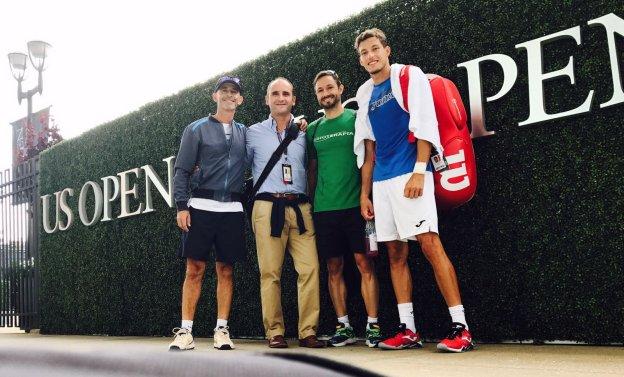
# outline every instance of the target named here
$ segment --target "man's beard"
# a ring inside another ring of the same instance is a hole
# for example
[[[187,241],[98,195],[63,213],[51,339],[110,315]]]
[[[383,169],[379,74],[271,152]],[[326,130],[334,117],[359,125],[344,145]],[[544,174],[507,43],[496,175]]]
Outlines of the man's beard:
[[[339,102],[339,98],[336,96],[331,96],[333,99],[333,101],[332,101],[327,104],[326,100],[330,98],[328,98],[322,99],[320,103],[321,107],[326,110],[336,107]]]

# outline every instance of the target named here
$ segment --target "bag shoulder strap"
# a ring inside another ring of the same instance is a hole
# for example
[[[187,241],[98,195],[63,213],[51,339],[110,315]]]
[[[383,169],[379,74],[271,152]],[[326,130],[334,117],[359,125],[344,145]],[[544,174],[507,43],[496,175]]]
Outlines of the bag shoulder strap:
[[[295,138],[298,133],[299,128],[297,124],[291,123],[287,129],[285,137],[271,156],[267,164],[263,170],[256,183],[253,187],[252,191],[249,197],[250,201],[255,195],[261,186],[264,182],[275,165],[280,158],[284,151],[290,143]],[[295,127],[298,129],[295,131],[291,128]]]
[[[400,72],[399,79],[401,90],[403,101],[403,105],[406,112],[409,112],[408,99],[409,74],[409,70],[410,66],[408,65],[404,65],[401,70]]]

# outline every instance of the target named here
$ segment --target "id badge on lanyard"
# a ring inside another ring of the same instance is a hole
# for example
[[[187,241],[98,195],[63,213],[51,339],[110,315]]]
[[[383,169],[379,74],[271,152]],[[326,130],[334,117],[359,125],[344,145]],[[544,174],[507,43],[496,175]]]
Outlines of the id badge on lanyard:
[[[432,151],[432,155],[430,159],[436,172],[439,172],[444,171],[448,169],[448,163],[445,157],[441,153],[437,153],[437,151],[433,152]]]
[[[291,165],[287,163],[283,163],[285,164],[282,164],[282,172],[283,182],[286,184],[293,184],[292,169]]]
[[[288,162],[287,151],[287,147],[284,151],[285,161],[282,165],[282,179],[285,185],[286,184],[293,184],[292,167]],[[282,140],[281,134],[278,131],[277,133],[278,139],[281,144]]]

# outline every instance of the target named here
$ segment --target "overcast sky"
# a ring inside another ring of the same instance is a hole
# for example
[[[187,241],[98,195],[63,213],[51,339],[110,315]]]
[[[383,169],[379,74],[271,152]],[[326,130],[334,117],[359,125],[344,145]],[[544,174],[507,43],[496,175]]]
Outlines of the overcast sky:
[[[52,45],[44,74],[44,93],[33,97],[33,111],[52,105],[51,113],[60,126],[63,137],[71,138],[91,128],[130,112],[143,105],[215,76],[291,41],[296,40],[334,22],[347,18],[375,4],[381,0],[316,0],[307,2],[269,0],[259,1],[151,1],[111,0],[105,1],[24,0],[20,1],[3,1],[0,7],[0,63],[0,107],[0,170],[11,165],[11,122],[26,116],[26,100],[19,106],[17,100],[17,83],[12,77],[6,55],[10,52],[27,52],[26,43],[31,40],[44,40]],[[29,62],[24,90],[36,86],[36,72]]]

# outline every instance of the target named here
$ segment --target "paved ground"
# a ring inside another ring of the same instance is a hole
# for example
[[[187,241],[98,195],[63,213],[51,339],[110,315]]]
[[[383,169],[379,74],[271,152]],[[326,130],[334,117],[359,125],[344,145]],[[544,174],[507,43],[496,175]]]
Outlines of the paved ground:
[[[434,344],[426,344],[423,350],[384,351],[366,348],[362,343],[348,347],[316,350],[302,349],[296,346],[296,341],[289,340],[291,348],[279,352],[305,353],[353,365],[388,376],[502,376],[506,377],[525,376],[545,376],[549,377],[564,376],[624,376],[624,347],[608,347],[569,345],[551,345],[539,346],[514,344],[492,345],[479,345],[476,351],[460,354],[444,354],[436,352]],[[152,337],[63,336],[14,333],[3,329],[0,333],[0,347],[24,347],[78,353],[96,354],[100,352],[115,351],[130,354],[134,351],[168,354],[167,349],[170,338]],[[237,349],[233,351],[220,351],[213,349],[211,339],[196,339],[197,348],[192,352],[196,355],[228,352],[229,357],[238,352],[260,353],[269,351],[264,342],[256,340],[235,340]]]

